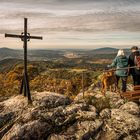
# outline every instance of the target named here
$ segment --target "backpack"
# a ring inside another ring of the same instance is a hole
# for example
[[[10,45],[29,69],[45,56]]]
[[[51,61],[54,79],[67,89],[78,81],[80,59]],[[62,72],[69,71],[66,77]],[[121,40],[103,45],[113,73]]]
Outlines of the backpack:
[[[134,61],[135,66],[137,66],[136,69],[139,70],[140,70],[140,54],[139,56],[135,56]]]
[[[118,57],[117,62],[118,69],[119,68],[123,68],[128,67],[128,61],[127,57]]]

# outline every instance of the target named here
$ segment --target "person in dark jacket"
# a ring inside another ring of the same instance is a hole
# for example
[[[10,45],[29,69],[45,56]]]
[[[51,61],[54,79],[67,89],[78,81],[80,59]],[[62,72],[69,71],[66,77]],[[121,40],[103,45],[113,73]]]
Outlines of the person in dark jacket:
[[[129,74],[132,75],[133,81],[133,85],[135,86],[136,85],[140,85],[140,70],[139,70],[136,68],[132,68],[129,70]],[[135,65],[135,61],[134,63],[135,57],[135,56],[139,56],[140,54],[138,50],[138,47],[137,46],[133,46],[131,49],[131,53],[129,57],[129,61],[128,62],[130,67],[136,66]]]
[[[121,79],[122,83],[122,87],[121,91],[124,92],[126,91],[126,87],[128,74],[128,69],[126,68],[125,70],[125,67],[128,67],[128,59],[125,55],[123,50],[121,48],[118,52],[117,56],[115,58],[110,66],[111,67],[116,67],[116,72],[115,72],[117,80],[117,86],[119,82],[119,79]]]

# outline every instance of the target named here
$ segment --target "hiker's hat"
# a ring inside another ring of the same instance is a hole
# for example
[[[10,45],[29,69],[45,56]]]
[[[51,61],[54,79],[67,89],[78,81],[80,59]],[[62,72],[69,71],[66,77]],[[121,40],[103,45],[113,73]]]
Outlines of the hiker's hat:
[[[138,50],[138,47],[136,46],[132,46],[131,50]]]

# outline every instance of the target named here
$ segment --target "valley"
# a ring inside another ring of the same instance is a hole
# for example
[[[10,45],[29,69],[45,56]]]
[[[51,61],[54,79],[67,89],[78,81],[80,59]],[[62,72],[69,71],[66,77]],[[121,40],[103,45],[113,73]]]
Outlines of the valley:
[[[40,92],[45,91],[55,92],[59,93],[64,94],[73,98],[80,92],[82,92],[82,89],[86,90],[93,82],[97,80],[99,74],[104,70],[108,69],[106,65],[110,64],[115,57],[118,50],[113,48],[99,48],[101,49],[89,50],[79,50],[75,49],[75,50],[71,49],[65,50],[28,50],[28,71],[31,91],[36,91]],[[22,50],[14,50],[7,48],[0,48],[0,62],[0,82],[1,80],[0,89],[1,87],[0,96],[1,100],[6,97],[9,97],[15,94],[19,94],[19,92],[23,75],[23,54]],[[128,54],[128,49],[127,52]],[[84,71],[84,76],[83,74]]]

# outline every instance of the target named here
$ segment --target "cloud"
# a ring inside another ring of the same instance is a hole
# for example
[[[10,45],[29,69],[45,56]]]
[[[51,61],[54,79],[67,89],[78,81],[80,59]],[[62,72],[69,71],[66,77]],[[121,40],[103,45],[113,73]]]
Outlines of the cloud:
[[[135,34],[137,34],[136,39],[140,30],[139,26],[140,24],[140,0],[29,0],[21,0],[23,1],[15,0],[0,0],[0,20],[1,18],[0,27],[0,34],[4,34],[6,32],[14,33],[18,33],[22,32],[23,28],[23,18],[28,16],[29,20],[29,32],[32,34],[42,34],[48,37],[50,42],[54,39],[61,42],[76,41],[82,42],[86,40],[92,42],[91,40],[97,41],[96,39],[94,40],[95,34],[106,34],[109,39],[113,38],[115,39],[123,33],[121,32],[127,32],[120,37],[125,38],[126,34],[128,33],[132,34],[132,39]],[[114,32],[114,34],[117,32],[116,36],[111,37]],[[90,36],[94,37],[91,39],[87,39],[91,37]],[[70,36],[66,36],[67,32]],[[60,34],[62,36],[59,38]],[[131,39],[131,37],[128,38]],[[77,37],[78,34],[78,39]]]

